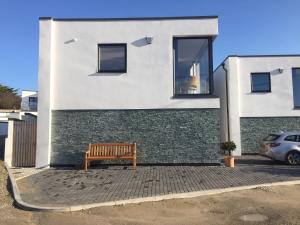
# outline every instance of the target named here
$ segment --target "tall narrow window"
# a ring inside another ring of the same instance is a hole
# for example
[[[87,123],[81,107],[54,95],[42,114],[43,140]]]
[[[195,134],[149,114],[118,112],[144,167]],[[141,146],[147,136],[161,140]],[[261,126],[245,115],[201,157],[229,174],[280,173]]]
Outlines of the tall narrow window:
[[[196,37],[194,38],[174,38],[174,53],[175,73],[174,77],[175,79],[174,89],[175,95],[186,95],[207,94],[211,94],[211,84],[210,80],[212,72],[211,47],[211,38],[200,38]]]
[[[37,104],[38,98],[36,97],[30,97],[28,98],[29,106],[29,111],[33,111],[37,110]]]
[[[294,107],[296,108],[300,108],[300,68],[294,68],[293,70],[292,68],[292,73],[293,87],[293,91]]]
[[[113,72],[111,73],[118,72],[126,72],[127,49],[126,44],[99,44],[98,47],[98,71],[101,72]]]

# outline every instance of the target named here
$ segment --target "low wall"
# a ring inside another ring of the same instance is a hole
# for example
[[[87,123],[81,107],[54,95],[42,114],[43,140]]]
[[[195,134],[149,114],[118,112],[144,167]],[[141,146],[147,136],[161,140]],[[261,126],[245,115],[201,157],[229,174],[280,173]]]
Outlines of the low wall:
[[[288,131],[300,131],[300,117],[242,117],[241,119],[240,117],[241,141],[242,153],[259,153],[260,144],[267,135],[271,133],[277,133],[281,131],[285,132]]]
[[[83,154],[89,143],[106,142],[137,142],[137,163],[219,163],[219,157],[220,127],[219,122],[218,109],[164,109],[162,110],[89,110],[75,111],[71,110],[59,111],[52,111],[51,165],[81,164],[83,160]]]

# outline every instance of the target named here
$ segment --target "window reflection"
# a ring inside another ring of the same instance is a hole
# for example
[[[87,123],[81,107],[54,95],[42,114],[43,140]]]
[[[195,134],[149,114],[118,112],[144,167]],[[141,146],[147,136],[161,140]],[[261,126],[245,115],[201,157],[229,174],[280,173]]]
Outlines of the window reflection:
[[[294,107],[300,107],[300,87],[299,89],[300,85],[300,68],[296,68],[298,69],[293,69],[293,75],[292,73],[293,79],[293,93],[294,103]]]
[[[210,81],[209,76],[210,72],[209,63],[209,40],[202,38],[174,38],[175,64],[175,94],[210,94]]]
[[[126,44],[99,44],[99,71],[102,72],[126,72]]]
[[[270,92],[271,90],[270,77],[270,73],[253,73],[251,74],[252,84],[252,92]]]

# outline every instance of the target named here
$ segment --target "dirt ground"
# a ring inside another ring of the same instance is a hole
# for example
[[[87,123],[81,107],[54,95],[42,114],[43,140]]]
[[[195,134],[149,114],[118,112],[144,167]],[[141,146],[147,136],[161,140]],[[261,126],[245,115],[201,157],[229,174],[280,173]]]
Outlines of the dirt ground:
[[[30,212],[21,210],[14,207],[7,186],[7,174],[3,166],[3,162],[0,160],[0,225],[21,225],[26,224],[53,225],[83,225],[87,224],[112,225],[159,225],[163,224],[172,225],[219,225],[224,224],[228,225],[249,224],[270,224],[275,225],[280,224],[289,225],[300,224],[300,185],[263,188],[194,198],[188,199],[181,199],[147,203],[124,205],[126,206],[104,207],[84,211],[67,213],[39,212]]]

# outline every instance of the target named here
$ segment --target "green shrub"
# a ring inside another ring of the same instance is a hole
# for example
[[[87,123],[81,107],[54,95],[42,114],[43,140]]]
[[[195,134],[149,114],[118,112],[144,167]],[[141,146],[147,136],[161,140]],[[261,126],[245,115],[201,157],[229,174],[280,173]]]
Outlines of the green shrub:
[[[21,102],[21,98],[17,93],[18,90],[4,85],[0,83],[0,109],[20,109]]]
[[[232,155],[232,150],[233,152],[236,148],[236,144],[232,141],[229,141],[221,143],[221,149],[224,150],[224,153],[228,152],[229,155]]]

